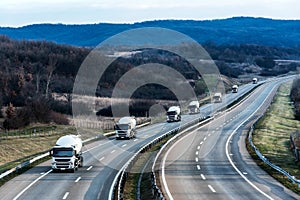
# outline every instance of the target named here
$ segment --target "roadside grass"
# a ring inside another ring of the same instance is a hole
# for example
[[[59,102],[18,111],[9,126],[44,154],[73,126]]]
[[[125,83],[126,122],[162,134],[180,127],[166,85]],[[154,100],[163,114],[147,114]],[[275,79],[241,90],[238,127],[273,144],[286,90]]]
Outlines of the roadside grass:
[[[300,179],[300,165],[295,162],[295,158],[290,148],[290,134],[294,132],[300,128],[300,121],[294,120],[294,112],[293,107],[290,102],[291,101],[289,96],[292,82],[288,82],[281,85],[273,101],[263,118],[260,119],[256,124],[255,129],[253,133],[253,142],[262,154],[272,163],[278,166],[297,178]],[[259,165],[272,176],[275,178],[287,187],[300,195],[300,189],[296,184],[292,184],[285,176],[263,163],[258,157],[248,143],[247,147],[249,152]]]
[[[64,135],[71,134],[81,134],[83,140],[103,133],[99,130],[83,128],[77,129],[73,126],[65,126],[61,125],[51,126],[51,131],[49,131],[49,125],[39,125],[39,130],[45,130],[39,133],[33,134],[27,134],[23,135],[18,132],[18,135],[6,137],[7,136],[0,137],[0,158],[1,156],[0,165],[0,173],[12,168],[33,157],[37,154],[43,152],[50,150],[51,147],[55,145],[56,140],[60,137]],[[25,131],[31,129],[31,126],[23,130]]]

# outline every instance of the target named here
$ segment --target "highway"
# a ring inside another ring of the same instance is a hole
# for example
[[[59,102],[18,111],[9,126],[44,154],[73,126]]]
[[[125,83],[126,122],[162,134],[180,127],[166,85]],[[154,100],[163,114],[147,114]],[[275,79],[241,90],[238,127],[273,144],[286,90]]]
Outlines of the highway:
[[[205,115],[210,115],[218,109],[233,101],[256,85],[248,84],[239,88],[239,93],[231,94],[226,95],[225,99],[222,103],[216,104],[207,104],[201,108],[201,114],[193,115],[182,115],[182,122],[174,123],[166,123],[166,122],[154,124],[138,129],[136,139],[128,140],[116,140],[112,137],[105,139],[96,141],[90,144],[84,146],[84,167],[73,173],[52,173],[51,166],[50,160],[43,163],[33,168],[9,181],[0,188],[0,194],[1,200],[22,199],[22,200],[43,199],[108,199],[110,189],[113,181],[118,171],[138,149],[150,141],[166,132],[194,119],[202,117]]]
[[[187,134],[169,146],[165,153],[161,155],[162,160],[160,164],[161,170],[159,171],[163,194],[169,199],[232,199],[285,199],[299,199],[299,196],[284,187],[258,167],[252,160],[245,147],[245,138],[250,124],[258,117],[262,114],[269,104],[277,88],[284,79],[277,79],[266,83],[257,89],[244,101],[239,105],[223,114],[218,116],[211,122]]]

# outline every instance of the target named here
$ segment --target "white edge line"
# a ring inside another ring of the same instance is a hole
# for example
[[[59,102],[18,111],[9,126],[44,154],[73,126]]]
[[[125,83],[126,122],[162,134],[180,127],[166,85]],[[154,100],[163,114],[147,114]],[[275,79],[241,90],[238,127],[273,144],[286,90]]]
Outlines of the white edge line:
[[[230,141],[233,136],[239,128],[255,114],[262,106],[268,98],[266,98],[260,106],[247,118],[231,133],[226,142],[226,148],[225,146],[226,155],[229,161],[232,166],[245,181],[249,184],[255,189],[259,192],[266,197],[271,200],[273,200],[273,198],[264,192],[260,189],[254,184],[245,176],[244,175],[236,166],[233,162],[230,156],[228,148],[229,146]],[[273,90],[274,90],[275,87],[275,85],[269,93],[268,96],[270,95]]]
[[[33,185],[37,182],[42,178],[47,175],[51,172],[52,172],[52,169],[50,169],[50,170],[46,172],[42,175],[32,182],[18,194],[13,200],[16,200],[25,192]]]
[[[91,166],[87,168],[87,172],[88,171],[91,169],[92,169],[93,166]]]

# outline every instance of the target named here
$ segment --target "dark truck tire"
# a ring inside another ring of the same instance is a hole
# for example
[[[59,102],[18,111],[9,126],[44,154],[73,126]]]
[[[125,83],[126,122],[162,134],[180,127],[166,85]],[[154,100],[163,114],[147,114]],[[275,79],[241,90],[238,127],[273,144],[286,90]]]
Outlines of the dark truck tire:
[[[79,167],[83,167],[83,156],[80,156],[80,162],[78,166]]]

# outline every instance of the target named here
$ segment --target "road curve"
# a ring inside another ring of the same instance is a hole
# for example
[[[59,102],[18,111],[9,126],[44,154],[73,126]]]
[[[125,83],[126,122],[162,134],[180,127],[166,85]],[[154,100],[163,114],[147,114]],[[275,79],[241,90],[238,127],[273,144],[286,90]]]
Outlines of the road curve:
[[[235,100],[255,86],[253,84],[249,84],[240,87],[239,93],[226,95],[224,103],[218,104],[209,104],[201,107],[201,113],[196,115],[182,115],[182,123],[161,123],[155,124],[139,129],[137,133],[137,138],[133,140],[114,140],[114,138],[109,138],[97,141],[84,146],[84,167],[73,173],[52,173],[49,160],[33,168],[9,181],[0,188],[0,194],[1,200],[22,199],[22,200],[43,199],[107,199],[109,195],[109,190],[114,179],[118,171],[136,151],[144,145],[155,138],[170,130],[180,126],[182,124],[200,117],[204,114],[208,115],[212,114],[216,110]]]
[[[269,176],[254,163],[245,148],[245,137],[247,126],[256,118],[263,113],[275,93],[276,89],[284,79],[278,79],[265,84],[259,88],[248,98],[238,106],[213,120],[208,124],[186,135],[171,145],[166,151],[160,164],[162,169],[159,172],[163,192],[168,199],[252,199],[299,199],[300,197],[286,188]]]

